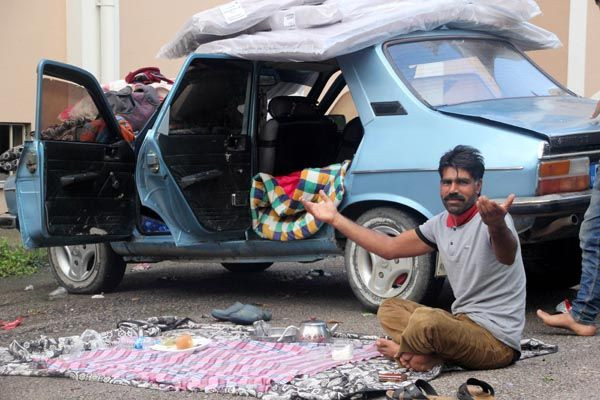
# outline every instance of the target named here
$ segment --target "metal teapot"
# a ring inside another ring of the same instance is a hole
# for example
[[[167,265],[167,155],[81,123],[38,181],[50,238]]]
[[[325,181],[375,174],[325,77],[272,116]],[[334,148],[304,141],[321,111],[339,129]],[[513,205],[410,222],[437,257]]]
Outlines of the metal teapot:
[[[319,320],[312,316],[311,319],[306,321],[302,322],[296,334],[296,340],[298,341],[320,343],[330,342],[333,334],[340,324],[336,323],[329,329],[325,321]]]

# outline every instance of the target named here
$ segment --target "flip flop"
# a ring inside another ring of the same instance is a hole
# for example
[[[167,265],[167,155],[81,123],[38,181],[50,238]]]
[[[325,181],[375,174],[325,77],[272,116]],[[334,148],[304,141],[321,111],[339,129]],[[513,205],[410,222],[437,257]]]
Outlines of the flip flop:
[[[272,316],[272,313],[259,307],[251,305],[243,305],[243,307],[237,311],[230,314],[227,320],[237,324],[246,325],[250,325],[255,322],[259,320],[270,321]]]
[[[211,315],[218,320],[224,321],[228,321],[231,314],[238,311],[244,307],[244,303],[237,302],[225,309],[214,309],[211,311]]]
[[[470,378],[458,388],[457,397],[460,400],[491,400],[495,399],[494,395],[494,391],[493,387],[486,382],[474,378]]]
[[[386,393],[386,400],[416,400],[420,399],[441,400],[451,400],[450,397],[439,396],[433,387],[425,381],[421,379],[417,379],[415,382],[394,390],[388,390]]]

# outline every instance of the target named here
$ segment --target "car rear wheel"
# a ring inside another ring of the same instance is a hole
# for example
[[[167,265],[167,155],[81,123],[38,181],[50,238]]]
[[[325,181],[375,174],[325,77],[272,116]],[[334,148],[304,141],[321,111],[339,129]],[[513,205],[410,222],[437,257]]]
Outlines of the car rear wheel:
[[[269,268],[273,263],[269,262],[265,262],[261,263],[222,263],[222,266],[229,271],[235,273],[254,273],[261,272]]]
[[[417,257],[386,260],[365,250],[349,239],[345,248],[345,267],[350,286],[355,295],[366,308],[372,311],[376,311],[382,301],[388,298],[397,297],[421,303],[428,301],[440,291],[443,280],[434,278],[435,268],[435,255],[431,253]],[[392,208],[381,207],[372,209],[361,215],[356,222],[363,226],[391,236],[395,236],[404,231],[409,230],[417,226],[419,222],[415,217],[406,212]]]
[[[126,264],[122,257],[116,254],[108,244],[101,243],[99,244],[90,244],[55,247],[49,248],[49,257],[51,269],[58,282],[70,293],[86,294],[111,291],[116,288],[121,281],[125,272]]]

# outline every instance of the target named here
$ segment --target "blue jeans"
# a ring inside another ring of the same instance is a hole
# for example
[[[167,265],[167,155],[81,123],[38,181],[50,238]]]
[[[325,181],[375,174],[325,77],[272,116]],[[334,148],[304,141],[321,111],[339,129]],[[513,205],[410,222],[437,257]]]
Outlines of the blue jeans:
[[[576,321],[588,325],[593,324],[595,319],[600,311],[600,175],[596,180],[592,191],[592,195],[589,206],[584,216],[579,235],[582,252],[582,273],[580,283],[580,288],[577,294],[576,299],[572,301],[572,305],[571,314]]]

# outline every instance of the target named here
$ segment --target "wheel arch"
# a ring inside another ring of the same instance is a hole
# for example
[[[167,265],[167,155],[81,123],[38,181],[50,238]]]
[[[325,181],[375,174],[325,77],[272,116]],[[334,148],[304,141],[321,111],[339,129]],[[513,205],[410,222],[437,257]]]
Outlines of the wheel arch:
[[[357,199],[354,201],[343,206],[340,211],[345,216],[355,221],[359,216],[368,210],[379,207],[388,207],[397,209],[407,213],[414,217],[421,222],[423,222],[434,215],[431,212],[419,204],[409,199],[397,198],[370,198],[368,199]]]

